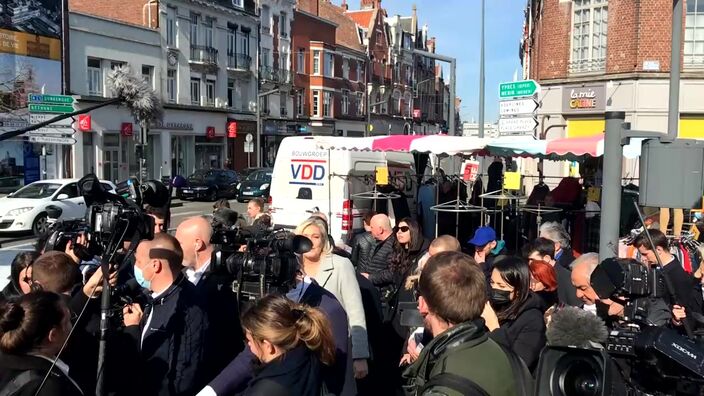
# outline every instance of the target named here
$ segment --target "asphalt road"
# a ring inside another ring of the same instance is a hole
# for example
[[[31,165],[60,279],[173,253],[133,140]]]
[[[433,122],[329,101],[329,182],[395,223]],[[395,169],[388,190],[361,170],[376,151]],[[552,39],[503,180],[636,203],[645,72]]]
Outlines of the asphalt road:
[[[14,234],[0,236],[0,289],[4,288],[8,282],[8,278],[10,274],[10,266],[12,261],[17,254],[22,251],[32,251],[36,239],[30,235]],[[170,228],[175,229],[181,222],[190,217],[200,215],[209,214],[213,212],[212,202],[188,201],[182,202],[175,199],[174,204],[179,206],[172,208]],[[231,208],[241,214],[246,214],[246,203],[238,203],[234,200],[230,200]]]

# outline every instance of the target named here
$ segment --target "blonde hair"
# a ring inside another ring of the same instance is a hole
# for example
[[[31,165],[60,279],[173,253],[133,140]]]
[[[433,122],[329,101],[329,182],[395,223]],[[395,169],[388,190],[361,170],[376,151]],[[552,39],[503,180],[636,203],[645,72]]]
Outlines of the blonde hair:
[[[320,219],[315,217],[311,217],[302,223],[295,229],[294,233],[297,235],[303,235],[306,229],[314,225],[319,231],[321,235],[322,251],[322,255],[328,255],[332,253],[333,247],[330,242],[327,229],[327,224]]]
[[[258,342],[267,341],[286,352],[294,349],[302,343],[311,351],[315,353],[323,364],[330,366],[334,363],[336,349],[331,330],[331,324],[325,315],[318,309],[295,303],[282,296],[269,295],[262,298],[243,315],[241,320],[243,328],[250,333],[252,338]]]

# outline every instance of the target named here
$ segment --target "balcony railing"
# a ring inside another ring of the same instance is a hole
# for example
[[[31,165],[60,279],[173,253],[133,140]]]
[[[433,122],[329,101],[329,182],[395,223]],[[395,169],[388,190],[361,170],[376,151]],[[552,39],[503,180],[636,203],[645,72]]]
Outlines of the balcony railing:
[[[228,53],[228,68],[230,69],[245,70],[249,70],[251,66],[251,58],[249,55],[240,53]]]
[[[600,59],[594,59],[574,60],[570,61],[569,66],[569,73],[580,73],[603,72],[605,69],[605,57]]]
[[[291,71],[286,69],[280,69],[274,68],[267,66],[262,66],[260,69],[260,80],[283,84],[291,82]]]
[[[192,45],[190,48],[190,60],[196,62],[200,62],[202,63],[216,65],[217,63],[218,50],[212,47],[196,45]]]

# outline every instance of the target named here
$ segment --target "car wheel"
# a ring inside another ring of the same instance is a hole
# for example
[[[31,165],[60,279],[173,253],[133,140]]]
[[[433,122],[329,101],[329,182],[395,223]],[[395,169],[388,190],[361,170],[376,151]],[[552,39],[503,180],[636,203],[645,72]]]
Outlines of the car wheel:
[[[46,213],[40,213],[35,219],[32,226],[32,232],[37,236],[41,235],[47,232],[49,227],[48,222],[48,217]]]
[[[217,190],[215,189],[213,189],[208,196],[208,200],[212,202],[216,201],[218,196],[217,194]]]

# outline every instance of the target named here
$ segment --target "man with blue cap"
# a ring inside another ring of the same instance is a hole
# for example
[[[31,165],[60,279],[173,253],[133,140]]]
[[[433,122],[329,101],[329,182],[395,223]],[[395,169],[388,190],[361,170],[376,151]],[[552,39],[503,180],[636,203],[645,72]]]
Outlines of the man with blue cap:
[[[485,226],[477,228],[472,239],[467,242],[475,247],[474,259],[483,271],[487,279],[490,279],[494,261],[499,252],[503,249],[504,241],[497,241],[496,231],[491,226]]]

